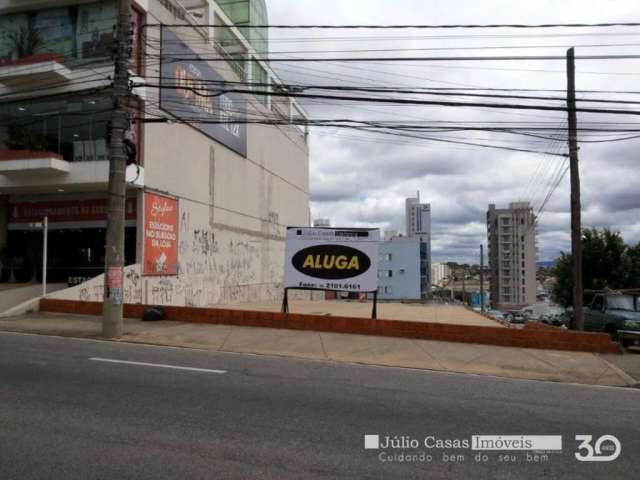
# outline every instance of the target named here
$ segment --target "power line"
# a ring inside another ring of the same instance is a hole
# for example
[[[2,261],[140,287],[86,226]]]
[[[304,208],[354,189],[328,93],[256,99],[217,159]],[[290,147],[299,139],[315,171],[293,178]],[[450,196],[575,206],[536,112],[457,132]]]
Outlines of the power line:
[[[372,24],[350,25],[340,24],[336,25],[320,24],[302,24],[296,25],[274,24],[244,24],[240,26],[244,28],[279,29],[455,29],[459,28],[468,29],[509,28],[525,29],[536,28],[583,28],[634,27],[640,26],[640,22],[612,22],[610,23],[557,23],[535,24],[402,24],[388,25]],[[165,24],[149,23],[144,25],[145,26],[185,27],[194,28],[194,25],[176,24]],[[220,24],[198,24],[197,28],[220,27]]]
[[[297,57],[291,58],[268,58],[253,57],[254,60],[259,60],[265,62],[393,62],[416,61],[422,62],[441,61],[551,61],[566,61],[566,56],[560,55],[519,55],[515,56],[455,56],[415,57],[341,57],[329,58],[313,57],[301,58]],[[620,54],[616,55],[585,55],[575,56],[579,60],[617,60],[640,59],[640,55],[634,54]],[[163,58],[163,62],[167,59],[170,63],[178,61],[191,60],[196,59],[196,57],[191,58],[185,57],[173,57],[168,55]],[[221,57],[202,57],[198,56],[196,60],[205,61],[228,61],[228,59]]]

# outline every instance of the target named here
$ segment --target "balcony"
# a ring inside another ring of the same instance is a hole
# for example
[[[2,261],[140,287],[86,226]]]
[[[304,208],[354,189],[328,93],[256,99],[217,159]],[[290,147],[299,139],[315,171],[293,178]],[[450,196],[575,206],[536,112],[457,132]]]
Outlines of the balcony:
[[[70,169],[69,164],[62,156],[51,152],[37,152],[26,150],[0,150],[0,174],[5,175],[18,175],[22,174],[45,175],[58,175],[68,173]]]
[[[38,85],[57,84],[68,81],[72,78],[72,71],[63,64],[61,55],[54,53],[40,53],[4,63],[0,63],[0,83],[6,87],[14,87],[19,85],[21,88]]]

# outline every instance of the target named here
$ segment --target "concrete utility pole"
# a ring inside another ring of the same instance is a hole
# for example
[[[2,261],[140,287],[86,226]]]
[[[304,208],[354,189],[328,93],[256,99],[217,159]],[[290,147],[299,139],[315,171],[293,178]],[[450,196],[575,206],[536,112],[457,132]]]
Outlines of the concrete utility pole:
[[[566,66],[567,70],[567,99],[568,121],[568,138],[570,162],[571,206],[571,228],[573,287],[573,301],[574,315],[573,328],[577,330],[584,330],[583,294],[582,273],[581,217],[580,181],[579,176],[577,131],[577,121],[575,91],[575,71],[574,48],[570,48],[567,52]]]
[[[105,256],[105,275],[102,332],[106,338],[120,338],[123,332],[123,304],[125,207],[126,187],[126,155],[123,143],[125,133],[129,128],[128,114],[129,110],[129,61],[131,30],[131,0],[118,0],[118,12],[114,53],[113,109],[111,123],[110,156],[108,194],[108,208]]]
[[[481,311],[483,312],[485,311],[484,290],[484,259],[483,246],[481,243],[480,248],[480,295]]]
[[[466,296],[466,287],[465,280],[466,274],[466,270],[463,266],[462,279],[462,298],[463,304],[467,305]]]

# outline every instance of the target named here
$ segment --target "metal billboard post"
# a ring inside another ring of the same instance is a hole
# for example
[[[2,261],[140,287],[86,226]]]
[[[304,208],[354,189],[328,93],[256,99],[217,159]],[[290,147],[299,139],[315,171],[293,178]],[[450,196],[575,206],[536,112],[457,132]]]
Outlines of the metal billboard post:
[[[43,254],[42,277],[42,296],[46,296],[47,292],[47,268],[48,246],[48,216],[45,216],[43,220]]]

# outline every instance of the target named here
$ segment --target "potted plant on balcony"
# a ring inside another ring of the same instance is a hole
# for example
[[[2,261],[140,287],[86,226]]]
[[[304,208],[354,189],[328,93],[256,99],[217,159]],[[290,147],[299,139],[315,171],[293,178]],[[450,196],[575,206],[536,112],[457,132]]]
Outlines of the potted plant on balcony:
[[[23,158],[28,158],[30,152],[49,152],[48,143],[44,135],[34,132],[32,128],[17,121],[13,121],[7,125],[7,137],[5,143],[7,150],[2,150],[2,159],[13,160]]]

